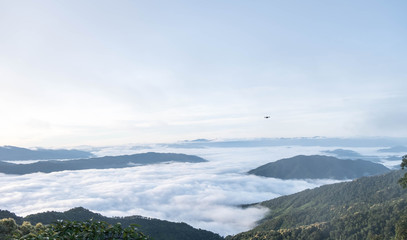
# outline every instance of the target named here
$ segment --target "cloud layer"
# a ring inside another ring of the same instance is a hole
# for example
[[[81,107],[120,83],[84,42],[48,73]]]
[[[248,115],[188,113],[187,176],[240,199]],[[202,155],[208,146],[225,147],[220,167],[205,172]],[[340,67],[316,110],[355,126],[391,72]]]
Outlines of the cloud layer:
[[[251,148],[222,149],[218,148],[204,149],[155,149],[159,151],[185,152],[189,154],[196,154],[210,161],[203,163],[178,163],[141,166],[123,169],[90,170],[57,172],[48,174],[39,173],[19,176],[0,175],[0,209],[7,209],[20,215],[24,215],[49,210],[63,211],[79,205],[107,216],[120,216],[139,215],[179,222],[185,222],[195,227],[209,230],[223,235],[234,234],[250,229],[268,210],[257,208],[240,209],[238,205],[258,202],[337,181],[329,180],[284,180],[260,177],[244,174],[249,170],[264,163],[299,154],[318,154],[322,148],[310,147],[297,147],[293,148],[283,147]],[[124,149],[107,149],[102,153],[120,154]]]

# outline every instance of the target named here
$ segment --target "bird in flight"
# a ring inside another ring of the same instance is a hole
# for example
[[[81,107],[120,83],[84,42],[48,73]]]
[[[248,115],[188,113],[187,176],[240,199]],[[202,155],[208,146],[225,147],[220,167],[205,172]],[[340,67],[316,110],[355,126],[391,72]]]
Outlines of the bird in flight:
[[[272,118],[270,116],[266,116],[263,118],[267,119]]]

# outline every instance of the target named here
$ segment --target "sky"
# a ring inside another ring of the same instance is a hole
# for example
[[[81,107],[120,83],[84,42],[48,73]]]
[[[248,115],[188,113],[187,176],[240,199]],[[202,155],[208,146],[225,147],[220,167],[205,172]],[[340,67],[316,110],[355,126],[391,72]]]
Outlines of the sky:
[[[163,142],[201,138],[216,139],[231,138],[286,137],[306,137],[319,136],[336,137],[377,136],[406,137],[407,99],[406,93],[407,61],[407,2],[403,0],[377,1],[368,0],[300,1],[239,0],[207,1],[158,0],[140,1],[74,0],[58,1],[0,0],[0,145],[59,147],[86,145],[110,145]]]

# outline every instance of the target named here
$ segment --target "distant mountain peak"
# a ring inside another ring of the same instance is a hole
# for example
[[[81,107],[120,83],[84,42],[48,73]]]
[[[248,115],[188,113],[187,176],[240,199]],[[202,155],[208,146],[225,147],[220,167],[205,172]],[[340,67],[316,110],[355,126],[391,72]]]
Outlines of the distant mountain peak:
[[[342,180],[347,179],[353,179],[365,176],[377,175],[388,172],[390,170],[381,164],[363,160],[343,160],[331,156],[317,155],[305,156],[307,155],[300,155],[293,157],[279,160],[275,162],[271,162],[249,171],[248,173],[260,176],[284,179],[321,179],[326,178]]]
[[[71,149],[46,149],[44,148],[30,149],[13,146],[7,145],[0,148],[0,160],[38,160],[61,159],[73,159],[95,157],[92,153],[86,151]]]

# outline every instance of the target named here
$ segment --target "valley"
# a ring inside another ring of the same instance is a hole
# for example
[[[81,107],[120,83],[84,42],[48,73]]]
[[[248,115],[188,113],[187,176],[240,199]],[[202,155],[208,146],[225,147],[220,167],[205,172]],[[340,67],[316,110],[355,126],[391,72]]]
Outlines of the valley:
[[[125,152],[126,168],[114,168],[107,164],[107,168],[57,171],[48,173],[40,172],[17,175],[2,174],[0,179],[1,183],[0,192],[4,197],[0,201],[0,209],[11,211],[22,217],[46,211],[56,211],[63,212],[80,206],[107,217],[129,217],[134,215],[174,222],[184,222],[195,228],[208,230],[225,237],[248,231],[255,227],[260,220],[270,216],[270,208],[264,204],[254,205],[252,204],[291,195],[309,189],[317,189],[321,186],[343,182],[349,182],[350,178],[342,179],[324,178],[288,179],[268,178],[247,174],[251,170],[262,165],[293,157],[302,152],[308,156],[320,155],[337,148],[332,147],[306,146],[283,146],[232,148],[190,148],[170,148],[166,146],[149,146],[148,148],[132,147],[127,149],[112,147],[92,152],[96,157],[88,160],[104,159],[102,155],[113,156],[106,160],[119,160],[124,156],[119,154]],[[129,165],[126,158],[130,156],[141,156],[153,153],[160,157],[160,152],[171,152],[170,156],[188,156],[189,160],[193,156],[200,156],[194,161],[167,161],[156,164],[147,164]],[[360,154],[381,157],[389,168],[399,164],[400,160],[389,163],[387,157],[395,153],[377,152],[382,147],[372,148],[347,148]],[[283,225],[289,230],[299,225]],[[250,206],[240,209],[241,205]],[[72,163],[79,160],[66,161]]]

